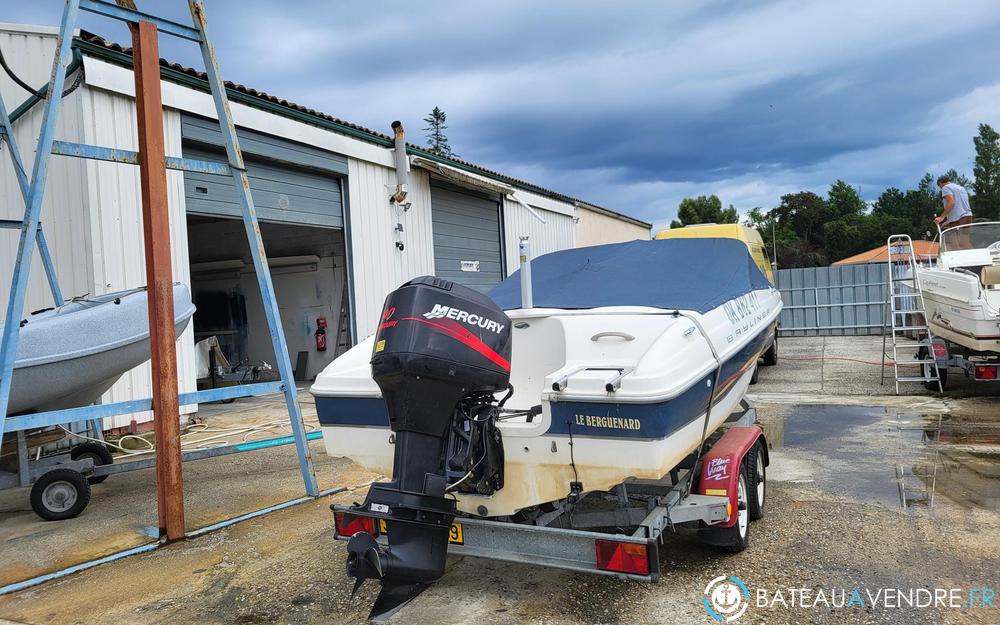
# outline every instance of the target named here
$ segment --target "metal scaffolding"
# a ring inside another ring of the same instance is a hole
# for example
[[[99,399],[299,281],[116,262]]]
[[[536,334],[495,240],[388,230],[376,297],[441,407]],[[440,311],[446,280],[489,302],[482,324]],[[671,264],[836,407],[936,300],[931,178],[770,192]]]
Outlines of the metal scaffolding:
[[[188,0],[194,26],[189,26],[99,0],[66,0],[30,180],[23,166],[6,107],[0,96],[0,141],[6,141],[24,201],[23,221],[1,220],[0,227],[19,228],[21,232],[0,345],[0,441],[5,431],[15,432],[86,420],[96,428],[103,417],[153,409],[157,444],[156,475],[160,533],[169,541],[185,537],[179,405],[283,392],[307,496],[319,495],[281,320],[249,183],[216,53],[210,41],[203,0]],[[52,154],[138,165],[140,170],[153,386],[152,398],[6,417],[11,386],[32,255],[37,247],[57,307],[64,303],[39,219],[50,158]],[[169,219],[166,185],[166,169],[203,172],[231,176],[235,185],[281,380],[178,394]],[[73,33],[80,9],[126,22],[132,31],[139,146],[138,152],[54,140],[54,131],[67,71],[71,66]],[[165,156],[158,45],[158,32],[199,43],[227,153],[228,164]]]

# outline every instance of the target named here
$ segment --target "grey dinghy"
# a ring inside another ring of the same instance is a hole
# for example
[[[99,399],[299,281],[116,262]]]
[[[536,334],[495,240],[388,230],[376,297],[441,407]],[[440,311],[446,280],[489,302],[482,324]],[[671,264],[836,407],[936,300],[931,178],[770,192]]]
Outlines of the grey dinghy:
[[[30,315],[21,325],[8,414],[44,411],[89,405],[95,401],[127,371],[150,359],[147,295],[145,287],[86,298],[78,298],[59,307]],[[182,333],[196,310],[187,285],[176,283],[173,288],[176,332]]]

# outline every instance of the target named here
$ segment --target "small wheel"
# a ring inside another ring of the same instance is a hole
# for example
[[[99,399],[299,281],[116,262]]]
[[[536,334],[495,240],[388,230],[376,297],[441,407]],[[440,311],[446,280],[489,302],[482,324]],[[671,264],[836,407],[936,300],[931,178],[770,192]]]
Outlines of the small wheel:
[[[778,364],[778,339],[777,332],[775,332],[771,346],[764,353],[762,357],[764,366],[774,366]]]
[[[748,453],[746,459],[748,474],[748,509],[749,519],[752,521],[761,519],[765,515],[766,481],[766,468],[764,464],[764,455],[762,444],[759,440]]]
[[[91,494],[90,484],[82,474],[75,470],[63,468],[57,468],[42,475],[33,485],[30,494],[30,501],[32,508],[36,514],[45,520],[50,521],[69,519],[78,515],[85,509],[89,502]]]
[[[940,392],[946,390],[947,386],[948,372],[947,368],[939,366],[937,368],[940,381]],[[921,377],[929,377],[933,375],[933,370],[929,364],[921,364]],[[938,383],[932,381],[925,381],[923,384],[926,389],[932,391],[939,391]],[[926,347],[921,347],[918,351],[916,357],[921,360],[927,358],[928,351]]]
[[[754,368],[749,384],[753,385],[757,384],[759,375],[759,367],[754,363]]]
[[[113,464],[113,456],[105,445],[101,443],[91,442],[86,442],[73,448],[70,453],[71,459],[76,460],[91,458],[95,467],[103,465]],[[106,475],[88,477],[87,479],[90,484],[98,484],[106,480],[110,476]]]
[[[721,547],[732,553],[738,553],[746,549],[749,543],[750,534],[748,502],[749,493],[746,460],[740,466],[737,495],[738,506],[736,523],[729,527],[718,528],[713,526],[701,530],[699,534],[702,540],[709,544]]]

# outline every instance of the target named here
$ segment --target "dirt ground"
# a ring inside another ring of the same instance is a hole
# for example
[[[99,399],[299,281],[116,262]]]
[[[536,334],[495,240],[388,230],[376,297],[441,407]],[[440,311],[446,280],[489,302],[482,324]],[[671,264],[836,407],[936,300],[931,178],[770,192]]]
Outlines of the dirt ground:
[[[738,576],[752,592],[751,604],[738,623],[1000,623],[1000,605],[926,609],[855,605],[845,608],[758,606],[757,596],[773,599],[777,590],[789,602],[792,588],[875,594],[880,589],[961,589],[966,600],[971,589],[997,589],[1000,566],[1000,412],[996,388],[955,381],[954,389],[942,397],[922,392],[896,397],[878,385],[878,367],[839,360],[806,360],[822,355],[877,361],[880,339],[782,339],[782,363],[762,371],[753,393],[771,447],[766,518],[751,524],[751,545],[735,556],[704,546],[691,534],[668,535],[661,552],[663,581],[653,585],[470,558],[451,558],[446,576],[393,616],[391,623],[446,625],[464,623],[714,623],[703,606],[706,585],[718,576]],[[351,600],[343,543],[334,542],[329,505],[362,499],[364,488],[302,504],[192,539],[0,597],[0,619],[33,625],[87,623],[363,623],[378,587],[369,583]],[[95,500],[80,519],[44,524],[28,511],[23,490],[0,494],[0,553],[7,582],[146,541],[156,513],[151,470],[114,477],[95,489]],[[302,494],[292,449],[286,447],[185,465],[189,526],[194,527]],[[326,458],[314,442],[314,456],[323,487],[339,484],[361,485],[374,478],[345,461]],[[236,403],[229,408],[266,413],[276,407]]]

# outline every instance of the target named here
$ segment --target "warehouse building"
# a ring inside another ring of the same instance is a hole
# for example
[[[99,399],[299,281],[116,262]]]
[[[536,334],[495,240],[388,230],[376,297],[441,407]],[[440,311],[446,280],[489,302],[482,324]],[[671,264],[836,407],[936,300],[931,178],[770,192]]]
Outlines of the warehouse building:
[[[296,376],[308,380],[358,339],[371,333],[386,294],[414,275],[433,274],[485,291],[518,268],[518,237],[530,235],[533,256],[576,246],[649,237],[649,224],[487,169],[409,146],[409,195],[401,205],[389,201],[396,184],[392,138],[238,84],[227,83],[273,277],[292,363],[301,367]],[[190,285],[199,311],[178,342],[180,390],[196,389],[195,341],[215,335],[230,362],[274,362],[235,192],[228,177],[169,170],[167,175],[172,234],[174,279]],[[128,164],[53,157],[41,219],[66,298],[138,287],[145,284],[138,168]],[[66,82],[76,88],[64,98],[55,138],[120,149],[137,150],[131,50],[82,31],[74,40],[74,74]],[[161,60],[166,152],[170,156],[225,161],[222,140],[203,73]],[[9,65],[27,82],[40,87],[48,80],[56,29],[0,23],[0,45]],[[0,75],[0,89],[15,123],[16,137],[27,159],[36,140],[42,112],[6,75]],[[118,401],[150,396],[149,364],[125,374],[104,399]],[[22,203],[11,166],[4,164],[0,178],[3,218],[21,219]],[[42,266],[34,262],[27,304],[28,311],[51,306]],[[0,229],[0,265],[13,268],[18,232]],[[150,414],[106,419],[108,429],[150,419]],[[317,329],[325,323],[327,350],[317,351]],[[7,298],[9,277],[0,281],[0,297]]]

